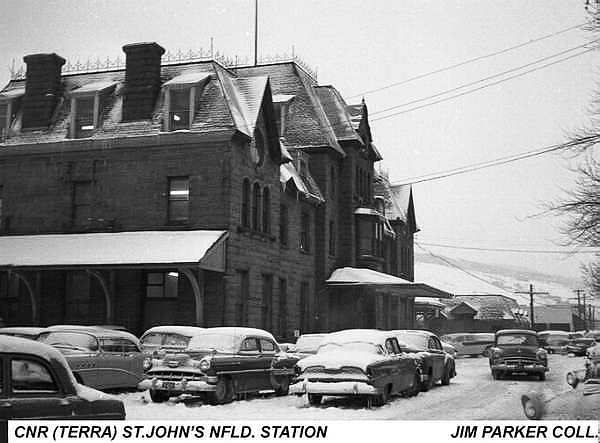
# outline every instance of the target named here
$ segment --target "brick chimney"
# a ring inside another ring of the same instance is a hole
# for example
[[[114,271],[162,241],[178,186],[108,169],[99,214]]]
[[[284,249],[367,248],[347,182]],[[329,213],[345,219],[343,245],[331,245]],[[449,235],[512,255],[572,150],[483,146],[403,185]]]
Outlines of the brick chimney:
[[[51,117],[60,98],[62,92],[61,73],[65,60],[53,52],[52,54],[38,54],[28,55],[23,58],[27,66],[25,92],[22,103],[23,116],[22,125],[23,129],[30,128],[43,128],[49,126]]]
[[[129,121],[150,119],[152,115],[157,97],[161,87],[161,57],[165,50],[161,46],[154,42],[148,43],[136,43],[126,45],[122,48],[126,55],[126,85],[123,106],[123,121]]]

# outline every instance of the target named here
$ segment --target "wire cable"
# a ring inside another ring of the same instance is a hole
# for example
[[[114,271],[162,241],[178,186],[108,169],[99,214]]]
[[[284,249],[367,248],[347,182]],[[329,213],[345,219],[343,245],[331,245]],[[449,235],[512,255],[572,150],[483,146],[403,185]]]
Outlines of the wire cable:
[[[476,163],[462,167],[414,177],[392,183],[390,187],[395,187],[409,184],[413,184],[442,179],[449,177],[509,163],[537,156],[556,151],[562,150],[589,143],[592,144],[600,142],[600,134],[584,137],[569,141],[564,143],[551,145],[543,148],[514,155],[503,157],[488,161]]]
[[[578,250],[559,250],[537,249],[504,248],[492,248],[469,246],[464,246],[445,244],[436,243],[420,242],[420,244],[425,246],[445,248],[461,250],[483,251],[488,252],[498,252],[521,253],[544,254],[565,254],[569,255],[574,254],[595,254],[600,253],[600,249]]]
[[[494,52],[479,56],[441,68],[428,72],[417,75],[401,81],[392,83],[387,85],[362,92],[348,97],[348,99],[356,98],[365,95],[389,89],[393,87],[401,85],[447,71],[484,59],[500,55],[543,40],[562,34],[577,28],[584,26],[590,22],[584,22],[537,38],[500,50]]]

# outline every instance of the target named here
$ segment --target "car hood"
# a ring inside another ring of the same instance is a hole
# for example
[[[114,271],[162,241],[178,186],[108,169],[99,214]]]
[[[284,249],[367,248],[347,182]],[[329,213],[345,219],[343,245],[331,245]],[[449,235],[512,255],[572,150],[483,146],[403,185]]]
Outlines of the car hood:
[[[345,366],[352,367],[356,367],[366,371],[368,366],[379,362],[389,360],[389,357],[382,355],[364,352],[354,352],[350,354],[346,351],[331,351],[310,356],[298,361],[297,365],[303,370],[312,366],[322,366],[326,369],[339,369]]]
[[[502,351],[502,358],[511,357],[517,357],[536,358],[536,354],[539,348],[537,346],[507,345],[496,346]]]

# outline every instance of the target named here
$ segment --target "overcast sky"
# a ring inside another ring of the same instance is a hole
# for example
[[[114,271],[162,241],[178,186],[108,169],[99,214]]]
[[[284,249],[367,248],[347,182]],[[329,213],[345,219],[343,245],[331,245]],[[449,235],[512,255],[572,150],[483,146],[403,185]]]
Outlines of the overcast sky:
[[[320,1],[259,0],[260,19],[259,42],[261,55],[284,53],[294,46],[297,53],[318,70],[320,84],[334,84],[345,97],[360,96],[364,92],[557,32],[585,21],[584,0],[429,1],[419,0],[385,1],[344,0]],[[600,76],[598,50],[443,103],[377,121],[377,111],[447,90],[584,44],[591,36],[584,31],[575,29],[494,57],[365,96],[370,111],[375,142],[384,157],[382,164],[394,181],[537,149],[563,141],[568,133],[584,124],[590,97]],[[8,81],[8,68],[14,58],[18,66],[26,53],[55,52],[71,61],[120,56],[122,44],[143,41],[156,41],[170,51],[208,47],[212,36],[215,47],[226,54],[252,57],[254,0],[129,1],[125,0],[3,0],[0,24],[0,81]],[[530,218],[543,210],[543,203],[557,199],[563,190],[572,187],[574,175],[568,170],[577,162],[560,155],[552,154],[414,186],[420,242],[481,247],[553,249],[564,239],[558,231],[561,222],[550,217]],[[586,256],[480,253],[428,247],[432,251],[453,257],[510,264],[567,276],[577,276],[579,264]]]

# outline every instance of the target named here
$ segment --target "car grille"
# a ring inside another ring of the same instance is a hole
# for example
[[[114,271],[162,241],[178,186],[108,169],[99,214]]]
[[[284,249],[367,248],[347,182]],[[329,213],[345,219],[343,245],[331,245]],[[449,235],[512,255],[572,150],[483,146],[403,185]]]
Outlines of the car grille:
[[[206,378],[206,374],[200,372],[196,373],[181,371],[169,371],[157,370],[159,371],[154,371],[148,374],[150,378],[157,378],[163,380],[180,380],[184,378],[188,380],[203,380]]]
[[[502,362],[508,364],[525,365],[538,363],[538,361],[536,358],[518,357],[508,357],[503,359],[502,358]]]
[[[325,368],[322,366],[313,366],[305,369],[304,374],[313,374],[317,373],[322,374],[359,374],[364,375],[364,372],[360,368],[352,367],[345,366],[340,368]]]

